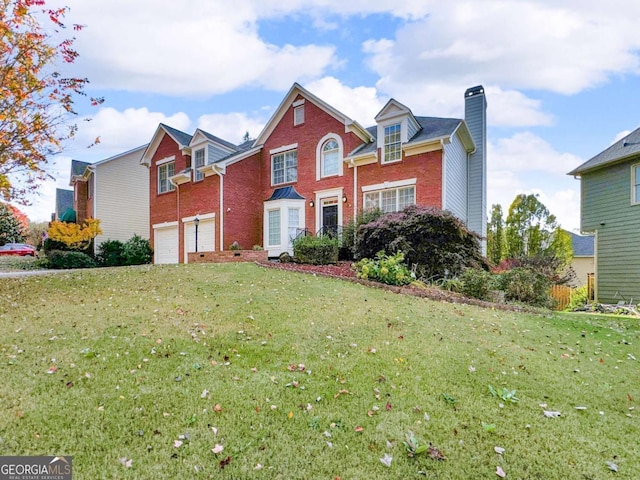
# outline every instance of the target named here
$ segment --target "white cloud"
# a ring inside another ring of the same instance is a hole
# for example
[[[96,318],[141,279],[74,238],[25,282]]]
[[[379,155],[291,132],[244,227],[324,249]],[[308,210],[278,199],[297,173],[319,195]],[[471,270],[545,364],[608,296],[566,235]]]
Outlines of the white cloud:
[[[305,87],[312,93],[324,101],[352,119],[359,122],[364,127],[373,125],[375,117],[386,103],[387,99],[379,97],[376,88],[360,86],[352,88],[341,83],[339,79],[332,77],[326,77],[306,84]]]
[[[220,138],[232,143],[237,144],[241,143],[243,137],[247,131],[251,138],[256,138],[262,130],[266,122],[255,118],[250,117],[244,113],[233,112],[225,114],[212,114],[202,115],[197,122],[198,127]]]

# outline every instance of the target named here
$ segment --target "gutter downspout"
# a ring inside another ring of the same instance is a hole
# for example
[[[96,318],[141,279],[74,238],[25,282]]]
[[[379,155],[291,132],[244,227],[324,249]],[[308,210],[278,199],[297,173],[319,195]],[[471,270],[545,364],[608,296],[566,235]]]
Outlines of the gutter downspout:
[[[220,180],[219,189],[219,200],[220,210],[219,214],[220,220],[220,237],[219,242],[220,244],[219,251],[224,251],[224,190],[224,176],[226,173],[226,165],[220,166],[213,164],[213,171],[218,175]]]

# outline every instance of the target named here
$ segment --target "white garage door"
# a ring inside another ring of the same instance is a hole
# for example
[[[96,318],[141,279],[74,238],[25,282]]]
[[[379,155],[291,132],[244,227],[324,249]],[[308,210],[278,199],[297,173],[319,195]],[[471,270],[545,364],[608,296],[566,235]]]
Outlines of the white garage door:
[[[198,227],[198,252],[204,252],[215,251],[215,218],[200,220]],[[185,247],[185,264],[187,261],[189,252],[195,252],[195,225],[193,221],[185,223],[184,231],[185,239],[184,243]]]
[[[178,225],[169,227],[161,228],[154,228],[154,245],[155,257],[154,262],[157,264],[175,264],[179,262],[178,249]]]

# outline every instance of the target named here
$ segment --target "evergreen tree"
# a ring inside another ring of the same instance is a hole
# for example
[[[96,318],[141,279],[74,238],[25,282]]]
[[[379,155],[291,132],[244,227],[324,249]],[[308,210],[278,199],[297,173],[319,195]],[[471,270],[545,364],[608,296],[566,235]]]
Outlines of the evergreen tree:
[[[504,252],[504,224],[502,208],[499,204],[492,205],[490,222],[489,222],[487,234],[487,257],[495,266],[502,260]]]

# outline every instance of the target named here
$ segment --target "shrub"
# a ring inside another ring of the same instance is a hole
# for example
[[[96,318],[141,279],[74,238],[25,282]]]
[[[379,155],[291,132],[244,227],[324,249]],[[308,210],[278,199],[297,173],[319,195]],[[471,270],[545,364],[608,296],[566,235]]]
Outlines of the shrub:
[[[411,283],[414,278],[413,274],[404,263],[404,255],[401,251],[390,256],[381,251],[376,256],[373,260],[365,258],[356,263],[356,273],[358,278],[375,280],[390,285],[405,285]]]
[[[67,250],[82,251],[89,248],[93,239],[102,232],[100,228],[100,220],[91,218],[87,218],[84,222],[80,224],[71,222],[56,221],[52,221],[48,230],[48,236],[51,240],[65,244],[67,246]]]
[[[316,236],[307,235],[299,237],[293,242],[294,254],[294,258],[296,262],[318,265],[323,265],[337,263],[338,259],[338,249],[339,243],[337,238],[332,238],[326,235]]]
[[[565,310],[570,311],[579,310],[583,309],[584,306],[588,304],[588,286],[584,285],[573,290],[571,296],[570,301],[568,305]]]
[[[96,262],[88,255],[84,253],[75,251],[64,251],[54,250],[49,252],[48,257],[48,267],[54,269],[92,268],[96,266]]]
[[[264,250],[262,246],[257,244],[255,245],[253,245],[252,250],[255,251],[262,251]]]
[[[521,267],[533,270],[547,277],[552,284],[557,284],[561,285],[569,283],[577,279],[575,272],[571,267],[567,268],[563,259],[549,254],[541,255],[516,257],[503,260],[500,263],[494,270],[494,272],[502,272],[510,270],[516,267]]]
[[[123,265],[123,258],[122,258],[124,243],[118,240],[107,240],[99,245],[97,254],[96,255],[96,260],[100,266],[106,267],[113,266],[119,266]]]
[[[480,244],[478,235],[468,230],[462,222],[449,212],[431,207],[424,207],[413,205],[400,212],[388,213],[374,221],[360,226],[357,231],[355,246],[356,258],[371,258],[380,251],[390,254],[402,250],[409,265],[416,264],[416,271],[419,277],[429,279],[460,274],[465,267],[487,268],[487,264],[481,253]]]
[[[457,291],[462,294],[468,297],[489,301],[491,298],[491,290],[493,289],[494,285],[493,277],[491,273],[485,270],[476,268],[466,268],[458,278],[459,278],[460,283]]]
[[[355,254],[356,234],[358,228],[362,225],[370,223],[381,217],[384,213],[379,209],[361,210],[357,215],[356,218],[343,227],[342,234],[342,247],[348,250],[351,253],[352,259]]]
[[[528,268],[517,267],[501,274],[497,278],[498,285],[505,293],[505,299],[508,301],[518,302],[540,307],[549,308],[553,305],[553,300],[549,294],[551,283],[548,278],[543,275]]]
[[[136,235],[135,235],[124,243],[122,251],[123,265],[139,265],[151,263],[153,258],[153,251],[148,240]]]
[[[242,250],[242,248],[238,242],[236,241],[235,241],[230,245],[229,249],[232,251],[237,251]]]

